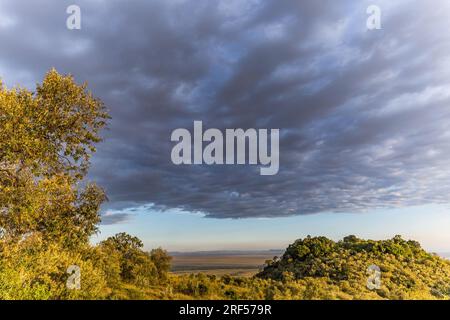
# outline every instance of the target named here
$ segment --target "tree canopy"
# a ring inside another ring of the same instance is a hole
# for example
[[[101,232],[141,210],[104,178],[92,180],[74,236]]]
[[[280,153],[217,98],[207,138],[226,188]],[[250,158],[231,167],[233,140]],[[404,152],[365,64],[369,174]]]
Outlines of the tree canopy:
[[[9,89],[0,83],[0,227],[5,238],[18,240],[25,235],[36,232],[53,241],[64,239],[67,245],[86,242],[96,229],[96,225],[100,220],[98,213],[101,204],[106,198],[103,190],[94,184],[87,184],[83,189],[79,186],[89,167],[91,155],[95,152],[95,144],[101,141],[100,130],[106,126],[109,117],[104,104],[87,90],[87,84],[77,85],[72,76],[61,76],[56,70],[51,70],[46,75],[42,83],[38,84],[34,92],[24,88]]]

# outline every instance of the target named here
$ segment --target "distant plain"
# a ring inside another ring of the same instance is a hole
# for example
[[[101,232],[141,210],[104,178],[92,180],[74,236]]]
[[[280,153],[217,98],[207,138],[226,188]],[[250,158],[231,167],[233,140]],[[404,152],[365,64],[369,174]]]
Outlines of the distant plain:
[[[239,276],[250,277],[256,274],[262,267],[266,260],[270,260],[275,256],[280,256],[284,250],[265,250],[263,251],[214,251],[192,252],[180,253],[182,252],[173,252],[169,254],[173,257],[172,264],[172,272],[176,274],[202,273],[212,275],[221,276],[227,274],[233,276]]]

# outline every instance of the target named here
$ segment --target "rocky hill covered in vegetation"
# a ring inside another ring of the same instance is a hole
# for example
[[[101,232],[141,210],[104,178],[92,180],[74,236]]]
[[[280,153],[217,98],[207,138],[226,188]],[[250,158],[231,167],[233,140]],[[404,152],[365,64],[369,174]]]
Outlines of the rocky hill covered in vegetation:
[[[354,236],[349,236],[337,243],[324,237],[309,237],[297,240],[287,248],[282,257],[269,261],[263,271],[259,273],[257,277],[285,282],[306,281],[318,282],[323,281],[323,285],[317,285],[317,291],[324,287],[328,288],[325,298],[384,298],[388,299],[441,298],[449,297],[450,291],[450,262],[423,250],[418,242],[403,240],[399,235],[389,240],[376,241],[359,239]]]

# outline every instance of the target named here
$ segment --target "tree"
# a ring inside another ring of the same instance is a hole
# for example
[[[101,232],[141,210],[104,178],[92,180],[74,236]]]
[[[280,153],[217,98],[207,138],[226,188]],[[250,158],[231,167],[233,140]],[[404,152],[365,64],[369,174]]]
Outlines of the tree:
[[[143,286],[148,285],[157,280],[157,269],[149,254],[143,251],[143,244],[141,240],[135,237],[125,233],[120,233],[108,238],[100,243],[100,247],[104,250],[118,254],[120,262],[120,275],[122,280],[126,282],[133,283]]]
[[[105,240],[101,242],[101,245],[113,248],[121,253],[126,256],[136,251],[141,251],[143,245],[142,241],[138,238],[130,235],[124,232],[122,232],[110,237]]]
[[[35,93],[23,88],[8,89],[0,83],[0,226],[5,240],[17,241],[27,235],[38,233],[42,234],[43,238],[52,241],[63,241],[68,247],[87,242],[89,238],[96,230],[96,225],[100,220],[98,213],[101,204],[106,198],[102,189],[94,184],[89,184],[83,189],[78,186],[88,170],[92,153],[96,151],[95,144],[101,141],[100,130],[106,126],[109,117],[103,103],[87,90],[87,84],[77,85],[72,77],[60,75],[56,70],[51,70],[45,77],[42,84],[38,84]]]
[[[150,257],[154,264],[155,264],[159,280],[163,280],[162,281],[166,280],[168,272],[170,271],[172,258],[168,255],[167,251],[162,249],[163,248],[157,248],[150,251]]]

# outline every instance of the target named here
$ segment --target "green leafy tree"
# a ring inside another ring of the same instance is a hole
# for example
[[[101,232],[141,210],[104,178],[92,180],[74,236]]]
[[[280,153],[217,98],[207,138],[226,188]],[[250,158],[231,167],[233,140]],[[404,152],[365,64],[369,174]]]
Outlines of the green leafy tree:
[[[101,141],[100,132],[109,118],[103,103],[88,92],[86,84],[78,85],[71,76],[64,76],[51,69],[33,93],[25,88],[8,89],[0,83],[0,285],[0,299],[54,299],[105,298],[109,291],[106,280],[107,274],[101,263],[102,258],[97,249],[90,247],[89,238],[97,229],[97,224],[100,220],[99,207],[106,198],[102,189],[94,184],[84,183],[84,187],[80,186],[88,170],[90,157],[95,151],[95,144]],[[69,290],[66,285],[67,269],[71,265],[77,265],[81,270],[81,290]]]
[[[120,275],[122,280],[126,282],[133,283],[143,286],[153,283],[157,278],[157,270],[155,264],[148,253],[143,251],[143,244],[141,240],[135,237],[125,233],[119,233],[101,242],[100,245],[105,250],[114,252],[120,256]]]
[[[89,92],[86,84],[78,85],[71,76],[62,76],[52,69],[33,92],[23,88],[8,89],[0,83],[0,224],[4,240],[18,241],[25,235],[36,233],[42,234],[44,239],[55,241],[64,241],[65,245],[72,246],[87,242],[88,238],[96,231],[96,225],[100,220],[98,213],[101,204],[106,198],[102,189],[94,184],[89,184],[84,188],[79,188],[79,183],[85,176],[89,167],[89,160],[95,149],[95,144],[101,141],[99,134],[109,118],[103,103]]]
[[[171,266],[171,262],[172,258],[168,255],[167,251],[162,249],[163,248],[157,248],[150,251],[150,257],[156,268],[159,280],[163,281],[167,279],[167,275],[170,270]]]

